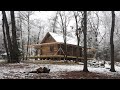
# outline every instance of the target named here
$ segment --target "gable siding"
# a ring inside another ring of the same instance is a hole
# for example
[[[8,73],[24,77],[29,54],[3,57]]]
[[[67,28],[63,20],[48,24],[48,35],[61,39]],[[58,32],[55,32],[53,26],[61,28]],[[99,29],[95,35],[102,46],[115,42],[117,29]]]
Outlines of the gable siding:
[[[47,34],[41,43],[49,43],[56,42],[53,37],[49,34]]]
[[[53,55],[57,52],[58,48],[58,47],[57,43],[56,45],[47,45],[41,47],[42,53],[41,55]],[[50,48],[52,46],[53,47],[53,51],[51,53]]]

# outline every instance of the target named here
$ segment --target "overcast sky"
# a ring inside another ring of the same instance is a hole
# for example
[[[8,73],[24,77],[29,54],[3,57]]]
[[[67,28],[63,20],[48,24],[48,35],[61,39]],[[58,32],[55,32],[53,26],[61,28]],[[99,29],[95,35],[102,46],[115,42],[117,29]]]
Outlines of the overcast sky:
[[[54,15],[55,15],[55,11],[35,11],[33,15],[30,16],[31,21],[32,20],[36,19],[40,20],[44,20],[43,21],[47,27],[47,24],[49,24],[48,19]],[[102,32],[103,31],[103,27],[100,26],[100,31]],[[69,25],[68,29],[69,27],[69,31],[71,27]],[[100,15],[99,13],[100,17],[102,14]],[[1,18],[1,13],[0,16]],[[1,21],[1,20],[0,19],[0,21]],[[72,25],[72,24],[71,23],[71,25]],[[104,33],[103,32],[103,34],[104,34]]]
[[[31,19],[41,19],[47,21],[49,17],[50,17],[56,12],[54,11],[35,11],[33,15],[32,14]]]

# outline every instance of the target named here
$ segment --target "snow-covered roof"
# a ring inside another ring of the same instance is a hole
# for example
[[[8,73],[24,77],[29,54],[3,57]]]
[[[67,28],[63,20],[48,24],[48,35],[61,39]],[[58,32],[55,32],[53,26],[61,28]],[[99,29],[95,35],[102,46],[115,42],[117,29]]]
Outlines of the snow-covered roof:
[[[55,40],[56,42],[60,42],[64,43],[63,35],[61,34],[54,33],[52,32],[48,32]],[[74,37],[67,36],[66,39],[67,44],[70,44],[77,45],[77,39],[78,38]]]

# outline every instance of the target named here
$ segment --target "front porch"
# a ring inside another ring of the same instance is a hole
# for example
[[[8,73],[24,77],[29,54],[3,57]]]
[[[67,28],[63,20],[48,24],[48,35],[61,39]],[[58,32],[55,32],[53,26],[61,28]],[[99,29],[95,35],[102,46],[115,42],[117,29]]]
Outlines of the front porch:
[[[31,59],[35,59],[38,60],[36,59],[45,60],[64,60],[64,55],[42,55],[38,56],[33,56],[27,57]],[[67,56],[67,60],[76,60],[78,58],[75,56]],[[82,57],[78,57],[79,60],[84,60],[84,58]],[[88,60],[92,60],[94,58],[87,58]]]

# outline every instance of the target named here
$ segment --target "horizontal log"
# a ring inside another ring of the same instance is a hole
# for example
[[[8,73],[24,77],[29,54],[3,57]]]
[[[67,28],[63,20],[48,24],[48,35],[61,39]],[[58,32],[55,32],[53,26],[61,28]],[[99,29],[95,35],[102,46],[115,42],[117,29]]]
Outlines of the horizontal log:
[[[40,56],[30,56],[29,58],[33,59],[36,58],[64,58],[64,55],[42,55]],[[68,59],[76,59],[77,57],[75,56],[67,56]],[[95,58],[86,58],[89,60],[93,60]],[[84,57],[79,57],[77,58],[80,59],[84,59]]]

